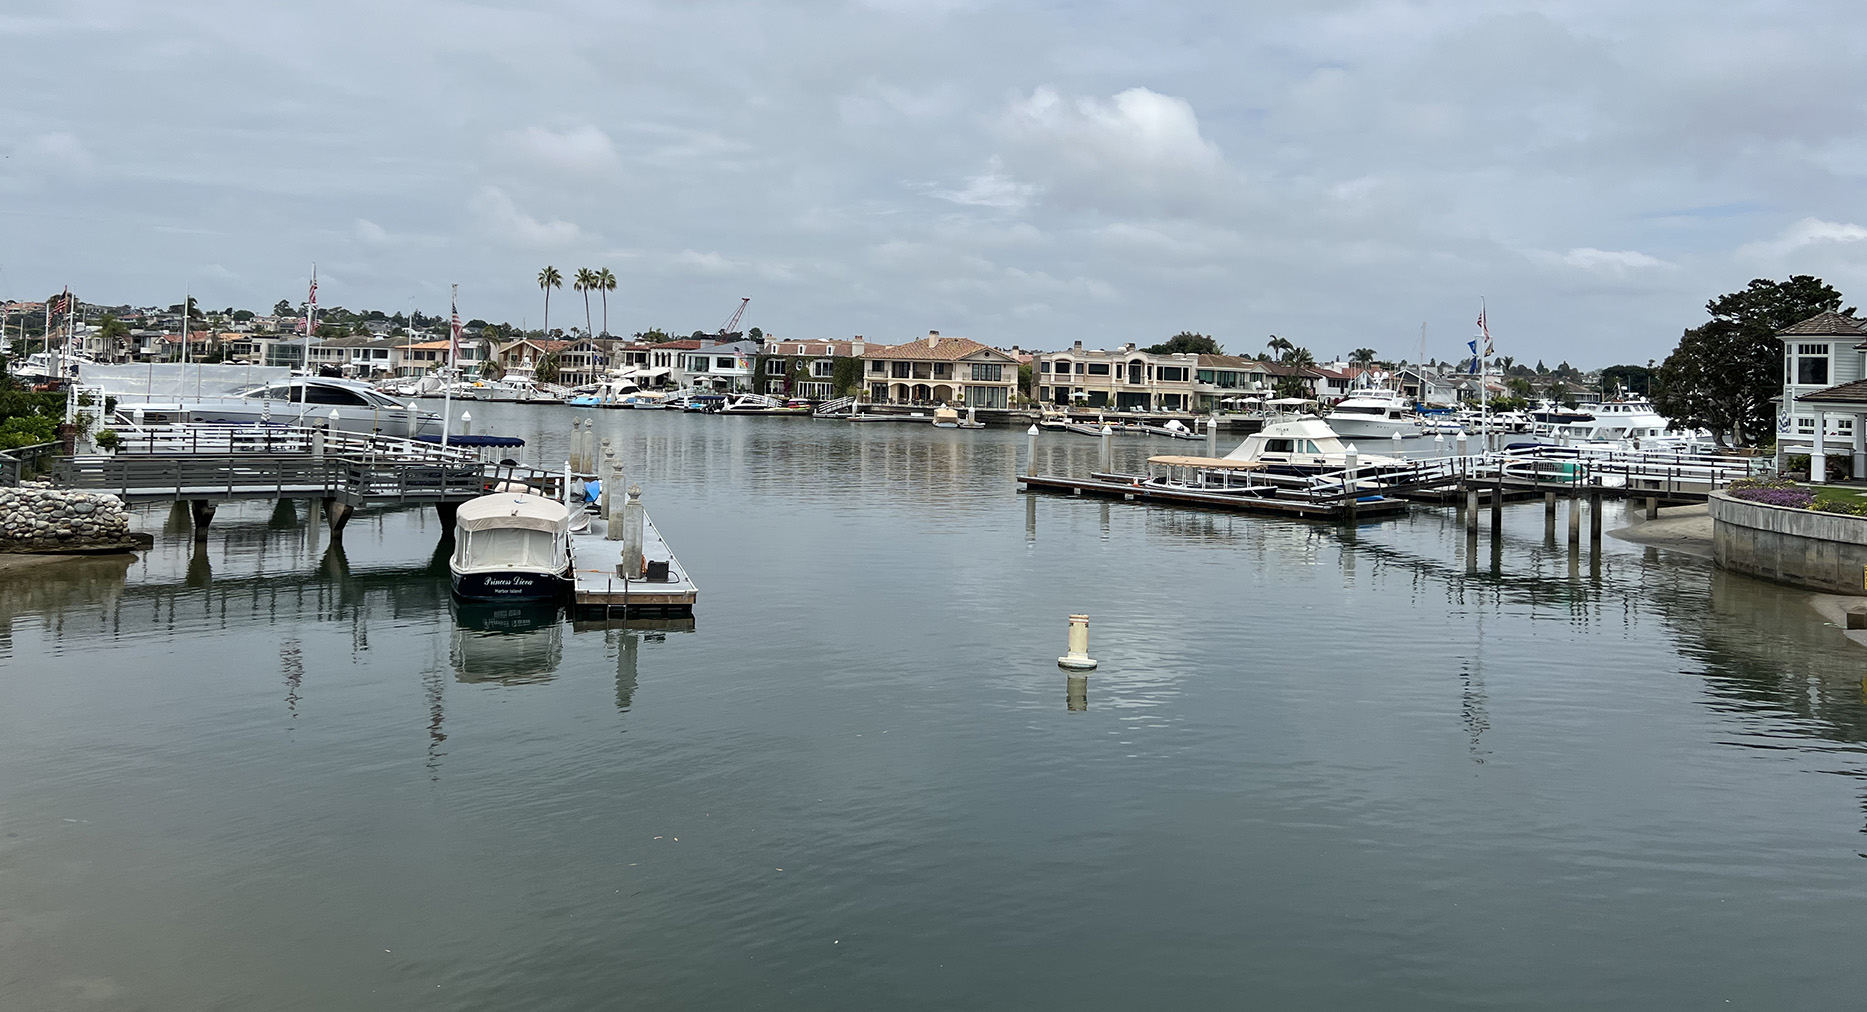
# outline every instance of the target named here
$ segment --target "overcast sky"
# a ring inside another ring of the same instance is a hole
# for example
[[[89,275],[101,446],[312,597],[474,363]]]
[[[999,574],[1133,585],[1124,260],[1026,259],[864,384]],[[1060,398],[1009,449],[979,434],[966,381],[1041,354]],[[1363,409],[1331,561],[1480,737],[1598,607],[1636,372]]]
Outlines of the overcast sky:
[[[747,323],[784,336],[901,340],[935,329],[1004,346],[1147,344],[1188,328],[1249,354],[1277,333],[1328,357],[1368,345],[1388,357],[1435,356],[1459,356],[1485,297],[1499,353],[1586,366],[1663,357],[1709,298],[1759,276],[1818,273],[1856,300],[1867,298],[1867,210],[1863,206],[1866,7],[1851,3],[1005,3],[928,0],[762,4],[571,2],[5,0],[0,12],[0,297],[39,298],[68,284],[85,300],[173,304],[186,287],[214,308],[301,300],[315,259],[325,305],[440,311],[457,281],[464,316],[540,324],[539,267],[611,267],[621,284],[610,300],[611,331],[715,329],[749,295]],[[553,325],[582,324],[582,303],[567,289],[553,296]]]

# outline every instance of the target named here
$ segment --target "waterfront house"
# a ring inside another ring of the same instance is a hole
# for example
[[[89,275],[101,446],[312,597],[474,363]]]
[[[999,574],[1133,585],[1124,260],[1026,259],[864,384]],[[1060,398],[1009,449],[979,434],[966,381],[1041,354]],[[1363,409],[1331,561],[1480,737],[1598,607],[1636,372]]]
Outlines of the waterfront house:
[[[758,352],[758,343],[751,340],[721,342],[714,340],[686,340],[655,345],[650,355],[651,369],[668,368],[673,385],[722,392],[748,392],[752,389],[753,361]]]
[[[861,357],[864,392],[873,403],[904,404],[962,404],[982,409],[1009,408],[1018,388],[1018,361],[1009,354],[968,338],[944,337],[932,330],[927,337],[892,346],[852,348],[852,356]]]
[[[781,340],[767,336],[755,361],[756,391],[775,397],[797,397],[820,401],[830,400],[838,394],[834,384],[838,362],[851,362],[853,342],[821,339]],[[845,374],[856,375],[850,367],[845,367]]]
[[[1109,407],[1125,411],[1191,411],[1196,393],[1196,376],[1201,356],[1191,353],[1155,354],[1139,350],[1133,342],[1112,350],[1084,349],[1079,340],[1068,350],[1037,355],[1035,382],[1039,401],[1063,405],[1079,404],[1090,407]]]
[[[1194,379],[1194,411],[1208,412],[1225,407],[1239,407],[1246,399],[1272,397],[1270,377],[1263,362],[1238,356],[1199,354]]]
[[[1867,475],[1867,373],[1862,359],[1867,355],[1867,329],[1860,320],[1834,312],[1825,312],[1780,330],[1776,336],[1783,344],[1783,390],[1777,410],[1776,428],[1778,468],[1783,469],[1792,454],[1811,454],[1810,478],[1818,482],[1828,479],[1827,454],[1851,453],[1853,476]]]

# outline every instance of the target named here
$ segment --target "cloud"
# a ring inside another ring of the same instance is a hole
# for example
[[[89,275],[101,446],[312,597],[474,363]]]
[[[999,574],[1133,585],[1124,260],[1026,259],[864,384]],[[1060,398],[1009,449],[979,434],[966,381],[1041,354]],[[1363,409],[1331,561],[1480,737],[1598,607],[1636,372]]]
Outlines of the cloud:
[[[29,163],[48,170],[73,172],[88,175],[96,171],[96,160],[87,147],[77,136],[68,132],[59,131],[40,135],[32,138],[22,145],[21,152]]]
[[[515,149],[534,163],[562,171],[584,174],[598,174],[615,168],[619,163],[615,145],[606,133],[594,126],[587,124],[561,131],[537,126],[529,127],[519,133],[514,140]]]
[[[933,196],[958,204],[1017,211],[1025,207],[1043,190],[1040,186],[1019,181],[1006,173],[999,158],[995,156],[990,159],[988,170],[984,173],[968,177],[964,186],[956,190],[935,190]]]
[[[694,272],[706,274],[724,274],[736,270],[738,266],[735,262],[716,252],[700,252],[690,249],[684,249],[670,258],[670,262],[679,267]]]
[[[1066,98],[1047,85],[1012,103],[1000,118],[999,131],[1007,144],[1007,157],[1018,175],[1057,193],[1068,202],[1114,210],[1161,207],[1184,211],[1199,206],[1231,172],[1217,146],[1201,133],[1198,119],[1189,101],[1140,87],[1125,89],[1107,100],[1091,97]]]
[[[1812,217],[1806,217],[1788,226],[1776,239],[1745,244],[1736,251],[1740,257],[1756,259],[1774,259],[1783,257],[1809,246],[1821,244],[1850,244],[1867,240],[1867,228],[1857,224],[1828,221]]]
[[[557,219],[542,221],[520,210],[506,193],[494,186],[489,185],[481,188],[469,202],[469,207],[484,228],[495,236],[516,245],[537,248],[562,246],[584,239],[584,234],[577,224]]]
[[[1599,275],[1621,277],[1640,271],[1676,269],[1676,265],[1644,253],[1631,250],[1610,251],[1591,247],[1578,247],[1561,254],[1537,251],[1532,258]]]
[[[357,218],[354,224],[353,230],[358,240],[367,245],[387,245],[391,240],[389,233],[378,224],[363,218]]]

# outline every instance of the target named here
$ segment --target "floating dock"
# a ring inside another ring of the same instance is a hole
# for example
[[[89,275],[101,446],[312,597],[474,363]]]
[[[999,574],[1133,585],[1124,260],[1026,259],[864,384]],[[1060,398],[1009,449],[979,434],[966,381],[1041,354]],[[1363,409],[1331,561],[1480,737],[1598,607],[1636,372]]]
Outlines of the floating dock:
[[[1259,486],[1252,490],[1208,491],[1181,485],[1146,484],[1136,478],[1127,481],[1113,480],[1113,476],[1078,477],[1025,475],[1016,479],[1027,491],[1083,495],[1131,501],[1333,520],[1377,518],[1406,512],[1409,504],[1404,500],[1376,494],[1347,497],[1298,497],[1274,486]]]
[[[666,579],[625,578],[621,572],[624,541],[606,539],[607,521],[592,516],[588,531],[572,538],[573,582],[573,610],[576,616],[586,618],[691,617],[699,589],[671,551],[650,518],[643,516],[643,553],[651,575],[657,576],[665,563]]]

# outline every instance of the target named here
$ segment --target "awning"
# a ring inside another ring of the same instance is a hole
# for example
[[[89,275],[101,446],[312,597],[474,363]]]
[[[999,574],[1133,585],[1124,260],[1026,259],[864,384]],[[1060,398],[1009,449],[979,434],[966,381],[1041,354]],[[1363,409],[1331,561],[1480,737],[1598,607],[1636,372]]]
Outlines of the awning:
[[[509,492],[480,496],[461,505],[456,514],[456,527],[467,532],[494,529],[517,529],[541,531],[554,534],[565,533],[569,527],[569,510],[563,503],[542,496]]]

